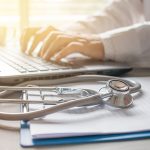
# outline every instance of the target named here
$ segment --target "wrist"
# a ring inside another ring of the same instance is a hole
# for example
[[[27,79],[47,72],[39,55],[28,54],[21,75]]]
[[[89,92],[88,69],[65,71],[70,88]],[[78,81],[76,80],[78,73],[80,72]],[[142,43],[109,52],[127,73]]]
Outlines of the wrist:
[[[102,60],[104,60],[104,54],[105,56],[104,51],[104,47],[102,42],[95,40],[93,41],[91,41],[92,49],[91,48],[92,51],[92,55],[94,56],[91,56],[95,59]]]

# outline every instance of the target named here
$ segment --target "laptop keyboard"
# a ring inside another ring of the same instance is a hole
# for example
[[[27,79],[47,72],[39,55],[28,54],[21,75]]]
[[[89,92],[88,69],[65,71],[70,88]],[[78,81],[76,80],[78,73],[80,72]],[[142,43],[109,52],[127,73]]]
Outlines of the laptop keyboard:
[[[45,61],[42,59],[41,58],[28,56],[20,52],[14,52],[13,50],[13,53],[9,51],[5,51],[4,50],[0,51],[0,60],[1,60],[21,73],[36,72],[48,71],[57,70],[71,69],[71,65],[67,64],[68,63],[63,63],[59,64],[55,62],[49,62]]]

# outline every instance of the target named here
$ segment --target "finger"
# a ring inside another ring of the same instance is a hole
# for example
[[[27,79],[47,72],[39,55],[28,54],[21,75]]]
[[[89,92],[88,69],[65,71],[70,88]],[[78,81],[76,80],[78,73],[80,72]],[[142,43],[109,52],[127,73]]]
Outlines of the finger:
[[[83,48],[83,44],[79,42],[73,42],[71,43],[60,51],[58,55],[56,57],[56,61],[60,61],[63,57],[64,58],[69,55],[73,53],[77,52],[81,53],[84,49]]]
[[[51,32],[45,40],[43,45],[39,53],[39,56],[42,57],[46,54],[49,48],[52,44],[57,38],[58,36],[62,34],[62,32],[58,31],[53,31],[55,32]]]
[[[53,31],[57,30],[56,29],[50,26],[51,27],[49,27],[45,29],[43,29],[36,33],[34,38],[33,39],[32,43],[28,50],[28,54],[31,54],[40,42],[41,42],[46,38],[49,33],[49,32]]]
[[[71,42],[76,40],[74,39],[76,38],[69,37],[71,36],[62,35],[56,38],[56,39],[51,45],[47,51],[47,53],[42,57],[47,60],[48,60],[52,57],[56,55],[54,54],[56,54]]]
[[[32,27],[28,28],[24,29],[24,30],[20,38],[20,47],[22,52],[25,52],[27,48],[28,42],[31,38],[40,28],[38,27]]]
[[[27,49],[27,54],[31,55],[32,53],[40,42],[41,40],[40,41],[40,36],[36,34],[29,42],[29,45]]]
[[[56,57],[56,61],[60,61],[60,59],[61,59],[72,53],[77,52],[78,52],[93,59],[99,60],[103,60],[104,56],[104,50],[103,45],[100,45],[102,44],[98,41],[90,41],[92,42],[88,41],[86,42],[82,40],[81,39],[79,43],[79,41],[75,43],[76,42],[72,43],[70,44],[72,45],[69,45],[61,51],[60,52]]]
[[[71,35],[67,35],[61,32],[53,32],[55,33],[51,33],[50,36],[50,38],[49,36],[46,40],[45,38],[46,42],[43,45],[43,46],[39,53],[39,56],[44,58],[45,59],[50,59],[50,57],[52,57],[59,51],[64,47],[70,43],[70,42],[75,41],[80,41],[85,42],[88,40],[84,39],[79,38],[81,37]]]

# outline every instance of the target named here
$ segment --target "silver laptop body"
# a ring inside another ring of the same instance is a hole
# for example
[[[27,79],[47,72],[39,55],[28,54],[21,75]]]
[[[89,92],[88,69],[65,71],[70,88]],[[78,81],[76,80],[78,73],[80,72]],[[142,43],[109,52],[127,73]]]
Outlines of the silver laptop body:
[[[123,64],[111,62],[103,62],[91,60],[86,58],[86,59],[74,57],[71,60],[69,64],[64,62],[60,63],[52,62],[47,62],[39,58],[35,57],[28,56],[18,51],[10,51],[3,48],[1,48],[0,51],[0,84],[3,85],[11,85],[23,82],[24,81],[40,79],[49,79],[67,76],[77,75],[86,74],[96,74],[115,75],[119,75],[128,71],[132,68],[128,66]]]

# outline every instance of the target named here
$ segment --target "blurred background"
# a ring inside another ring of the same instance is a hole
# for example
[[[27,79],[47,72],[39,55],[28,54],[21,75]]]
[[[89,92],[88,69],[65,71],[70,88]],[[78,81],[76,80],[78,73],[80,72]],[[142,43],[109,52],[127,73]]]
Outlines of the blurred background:
[[[24,27],[33,26],[40,26],[40,27],[48,25],[52,25],[56,27],[62,26],[64,24],[81,19],[89,15],[95,14],[101,10],[106,4],[109,0],[0,0],[0,44],[2,45],[6,43],[14,42],[18,37]]]

